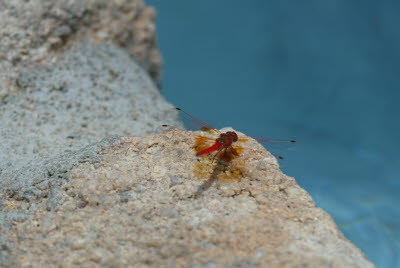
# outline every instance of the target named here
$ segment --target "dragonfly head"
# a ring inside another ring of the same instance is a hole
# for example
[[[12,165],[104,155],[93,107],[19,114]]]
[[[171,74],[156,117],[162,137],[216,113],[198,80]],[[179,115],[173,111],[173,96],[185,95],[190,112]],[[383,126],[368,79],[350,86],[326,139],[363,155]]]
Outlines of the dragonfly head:
[[[232,131],[229,131],[225,133],[233,138],[233,142],[239,141],[238,140],[238,134],[237,136],[236,132]]]

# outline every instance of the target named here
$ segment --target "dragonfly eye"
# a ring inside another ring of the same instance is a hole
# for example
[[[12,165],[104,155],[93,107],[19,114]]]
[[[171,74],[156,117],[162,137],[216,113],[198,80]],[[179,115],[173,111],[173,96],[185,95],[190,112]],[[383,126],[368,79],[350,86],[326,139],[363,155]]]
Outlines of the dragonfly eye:
[[[232,131],[228,131],[230,132],[227,132],[227,134],[233,137],[233,141],[236,142],[238,139],[238,137],[236,133]]]

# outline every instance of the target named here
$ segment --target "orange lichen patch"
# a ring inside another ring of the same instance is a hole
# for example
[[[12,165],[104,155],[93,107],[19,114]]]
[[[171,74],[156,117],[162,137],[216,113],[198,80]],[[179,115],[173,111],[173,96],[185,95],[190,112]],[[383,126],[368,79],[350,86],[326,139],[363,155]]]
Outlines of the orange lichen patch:
[[[223,182],[236,182],[243,178],[243,169],[239,167],[235,166],[230,166],[229,168],[218,174],[218,178],[217,176],[218,181]]]
[[[213,172],[213,171],[215,168],[215,164],[208,156],[204,156],[203,158],[202,156],[202,160],[198,160],[193,166],[192,171],[194,175],[194,177],[201,179],[206,179],[210,177]]]

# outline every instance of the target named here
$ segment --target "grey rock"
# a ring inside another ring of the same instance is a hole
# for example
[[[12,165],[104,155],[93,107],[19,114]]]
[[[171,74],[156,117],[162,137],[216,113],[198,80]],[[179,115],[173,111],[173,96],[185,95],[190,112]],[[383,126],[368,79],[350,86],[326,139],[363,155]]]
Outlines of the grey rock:
[[[99,162],[101,158],[100,152],[109,146],[118,144],[119,138],[115,136],[110,136],[97,143],[88,146],[78,151],[66,153],[58,157],[47,159],[30,161],[30,164],[20,169],[8,172],[1,177],[0,184],[0,196],[14,199],[14,200],[30,202],[46,197],[47,199],[50,188],[50,198],[47,200],[50,207],[55,208],[58,201],[56,196],[59,196],[57,187],[67,180],[68,173],[73,167],[86,162],[93,163]]]
[[[120,194],[120,201],[124,203],[126,203],[130,201],[135,199],[136,193],[132,190],[127,190],[129,191],[125,191]]]
[[[70,170],[79,165],[87,163],[101,165],[102,151],[111,146],[119,146],[119,135],[129,135],[142,136],[152,133],[162,124],[170,124],[178,119],[171,108],[160,94],[153,82],[125,50],[112,46],[98,46],[86,41],[76,43],[53,63],[49,65],[21,66],[17,78],[18,91],[1,99],[0,112],[0,230],[2,234],[9,234],[14,225],[20,222],[30,223],[38,202],[45,202],[47,211],[58,211],[59,207],[67,197],[66,193],[73,195],[73,191],[68,192],[63,186],[68,180]],[[9,247],[3,247],[0,256],[0,266],[17,266],[18,261],[8,259],[9,255],[16,243],[4,238]],[[84,209],[89,203],[82,195],[76,206]],[[107,203],[109,198],[100,196],[95,203]],[[130,201],[125,195],[121,200]]]
[[[9,95],[0,107],[0,153],[0,168],[3,174],[10,170],[15,170],[27,165],[29,161],[38,159],[51,158],[67,150],[76,150],[110,135],[130,135],[141,136],[152,133],[162,124],[170,122],[170,108],[145,72],[138,66],[127,52],[113,46],[97,46],[87,41],[76,43],[70,50],[66,51],[58,61],[48,66],[25,67],[21,69],[17,81],[21,92],[16,96]]]
[[[174,175],[170,177],[171,185],[170,183],[171,187],[182,183],[183,182],[183,178],[175,175]]]
[[[130,135],[141,136],[153,133],[160,124],[171,123],[170,107],[161,96],[156,86],[159,82],[161,58],[157,50],[154,25],[155,13],[153,9],[146,6],[142,0],[123,0],[119,1],[91,0],[54,1],[50,0],[26,1],[0,1],[0,267],[21,267],[18,260],[9,258],[10,253],[18,247],[18,243],[30,237],[24,232],[19,232],[14,228],[18,223],[36,226],[53,226],[52,217],[38,223],[33,215],[43,209],[54,214],[70,198],[77,197],[77,207],[82,209],[91,204],[107,204],[111,199],[105,195],[87,202],[85,195],[68,188],[69,172],[77,166],[89,163],[101,168],[103,151],[119,144],[119,135]],[[122,203],[131,200],[126,189],[120,189]]]
[[[155,33],[155,12],[151,7],[147,7],[143,0],[122,0],[118,1],[98,0],[81,0],[59,1],[47,0],[25,1],[1,0],[0,6],[0,99],[16,90],[15,80],[19,72],[19,65],[23,63],[40,63],[53,61],[55,56],[67,48],[76,40],[84,38],[89,39],[98,44],[115,44],[128,50],[136,58],[139,63],[154,80],[158,85],[160,78],[160,73],[161,58],[158,51]]]
[[[160,209],[160,213],[159,213],[161,217],[164,217],[175,218],[179,217],[179,213],[176,208],[172,207],[174,206],[169,206]]]

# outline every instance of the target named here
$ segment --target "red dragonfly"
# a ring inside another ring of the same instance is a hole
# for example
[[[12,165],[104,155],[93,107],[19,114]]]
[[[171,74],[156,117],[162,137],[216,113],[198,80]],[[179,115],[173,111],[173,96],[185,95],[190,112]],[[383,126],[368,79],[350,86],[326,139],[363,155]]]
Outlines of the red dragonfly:
[[[197,135],[195,139],[195,143],[193,147],[196,153],[196,156],[207,155],[215,152],[214,159],[217,158],[225,162],[229,162],[241,155],[245,148],[245,143],[249,141],[247,137],[239,135],[234,131],[230,131],[222,132],[211,126],[197,119],[186,112],[179,108],[175,108],[179,113],[185,126],[191,130],[200,130],[204,131],[204,135]],[[289,147],[297,142],[295,140],[273,139],[251,137],[267,147],[272,144],[278,144],[278,147]],[[280,156],[276,156],[283,161],[284,158]]]

